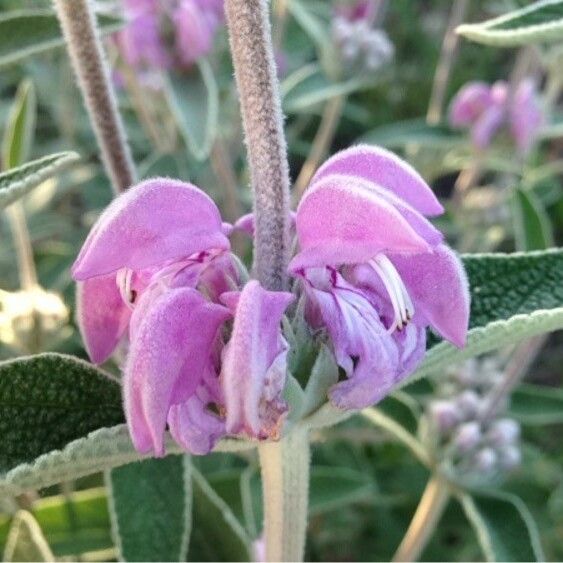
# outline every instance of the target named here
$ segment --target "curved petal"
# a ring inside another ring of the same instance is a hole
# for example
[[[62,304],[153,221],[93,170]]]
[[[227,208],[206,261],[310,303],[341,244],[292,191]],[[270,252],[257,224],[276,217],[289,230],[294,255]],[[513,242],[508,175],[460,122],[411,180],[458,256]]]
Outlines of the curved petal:
[[[125,332],[131,316],[131,310],[124,303],[116,283],[115,273],[85,280],[77,284],[76,302],[77,310],[77,321],[85,347],[92,362],[96,364],[101,364],[111,356]]]
[[[413,228],[398,210],[375,192],[364,187],[362,182],[353,177],[347,177],[346,184],[341,181],[342,176],[328,176],[315,182],[314,186],[306,193],[297,210],[296,224],[300,253],[290,262],[290,271],[295,272],[302,268],[367,262],[380,252],[414,253],[431,251],[431,247]]]
[[[504,107],[500,105],[496,105],[487,109],[476,122],[471,131],[471,136],[473,144],[478,148],[482,150],[486,149],[491,143],[494,136],[502,125],[506,116],[506,112]]]
[[[311,188],[320,180],[330,175],[337,174],[356,176],[374,183],[392,192],[423,215],[434,216],[442,214],[444,210],[431,189],[414,168],[394,154],[382,148],[368,145],[357,145],[338,153],[330,158],[321,166],[312,179]]]
[[[222,299],[235,315],[233,330],[229,341],[224,350],[221,378],[224,393],[226,413],[226,428],[229,433],[234,434],[243,432],[257,438],[274,438],[278,435],[282,421],[287,410],[282,394],[286,379],[287,367],[286,359],[288,347],[281,333],[281,319],[286,308],[294,298],[292,294],[284,292],[275,292],[264,290],[256,280],[250,280],[240,293],[223,294]]]
[[[173,14],[173,21],[175,26],[176,36],[176,50],[182,63],[187,66],[191,66],[197,60],[208,53],[211,49],[215,27],[210,19],[206,17],[203,9],[193,0],[181,0]]]
[[[74,279],[82,280],[116,271],[124,267],[139,270],[188,257],[195,253],[210,249],[229,249],[229,241],[223,233],[220,213],[213,201],[203,192],[191,184],[169,179],[157,178],[140,183],[118,197],[102,214],[88,236],[72,269]]]
[[[197,291],[190,288],[181,288],[167,291],[155,299],[151,306],[143,309],[143,318],[138,322],[127,360],[124,377],[124,391],[126,416],[133,442],[137,450],[144,453],[154,449],[156,456],[164,455],[163,436],[170,407],[174,404],[185,402],[193,395],[210,364],[212,351],[219,327],[230,315],[225,307],[207,302]],[[143,294],[142,299],[151,295]]]
[[[543,122],[543,114],[537,97],[537,93],[535,83],[530,79],[526,79],[519,84],[514,94],[510,111],[511,126],[511,131],[519,151],[525,155],[531,148],[536,137],[537,133]]]
[[[469,321],[470,303],[469,291],[467,278],[461,262],[454,252],[445,245],[440,245],[431,253],[426,253],[407,257],[396,255],[389,256],[406,286],[415,306],[415,315],[421,314],[436,331],[451,342],[460,347],[465,344]]]
[[[486,82],[470,82],[461,88],[452,100],[449,112],[449,121],[452,126],[456,127],[471,126],[492,103],[491,88]]]

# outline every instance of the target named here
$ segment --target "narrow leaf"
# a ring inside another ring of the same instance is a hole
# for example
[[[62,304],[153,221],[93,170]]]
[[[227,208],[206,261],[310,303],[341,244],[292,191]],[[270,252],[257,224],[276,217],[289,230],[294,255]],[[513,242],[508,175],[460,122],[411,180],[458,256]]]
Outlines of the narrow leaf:
[[[515,237],[518,250],[541,250],[549,247],[553,245],[553,233],[549,218],[541,202],[532,191],[519,188],[514,190],[513,201],[513,212]]]
[[[191,464],[188,456],[173,455],[162,459],[148,459],[123,466],[108,473],[107,480],[109,486],[112,528],[121,559],[128,561],[185,561],[191,528],[192,491],[191,484]]]
[[[171,73],[166,88],[166,92],[169,105],[174,115],[181,134],[189,150],[197,160],[205,160],[209,155],[217,133],[218,125],[219,96],[217,84],[211,67],[208,61],[201,59],[189,74],[183,74]]]
[[[541,0],[507,14],[478,24],[465,24],[457,27],[457,33],[475,42],[501,47],[510,47],[555,41],[560,41],[563,36],[563,0]]]
[[[46,51],[50,49],[63,46],[64,42],[58,21],[54,13],[47,10],[22,9],[6,12],[0,16],[0,66],[11,64],[15,63],[31,55]],[[114,17],[106,15],[99,15],[98,20],[103,33],[111,33],[122,27],[122,21]]]
[[[536,524],[528,510],[521,499],[513,495],[503,493],[487,494],[471,496],[466,494],[461,495],[460,501],[467,517],[474,529],[487,561],[503,561],[512,562],[535,561],[545,561]]]
[[[563,389],[529,384],[520,384],[511,395],[509,410],[510,415],[525,425],[536,426],[554,424],[563,424]]]
[[[5,207],[22,197],[46,180],[61,172],[71,164],[79,160],[79,154],[70,151],[52,154],[30,162],[19,167],[10,169],[0,175],[0,209]]]

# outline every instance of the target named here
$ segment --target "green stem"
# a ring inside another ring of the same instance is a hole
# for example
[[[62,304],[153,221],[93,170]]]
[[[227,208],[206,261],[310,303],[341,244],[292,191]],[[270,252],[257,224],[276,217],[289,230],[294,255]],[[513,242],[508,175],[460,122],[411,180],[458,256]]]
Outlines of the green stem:
[[[308,430],[297,429],[278,442],[265,442],[258,447],[262,476],[264,504],[264,533],[266,545],[266,561],[303,561],[305,544],[307,521],[310,455]]]
[[[450,495],[450,490],[448,484],[435,474],[429,480],[413,518],[405,535],[398,549],[393,558],[393,562],[409,562],[416,561],[424,550],[436,527],[447,505]]]

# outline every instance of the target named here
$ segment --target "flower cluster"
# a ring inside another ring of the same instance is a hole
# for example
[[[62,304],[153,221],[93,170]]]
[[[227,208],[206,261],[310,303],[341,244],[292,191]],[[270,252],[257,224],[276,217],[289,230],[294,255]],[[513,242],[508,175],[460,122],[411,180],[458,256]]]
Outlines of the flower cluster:
[[[165,2],[158,0],[124,0],[124,6],[128,24],[118,35],[118,44],[125,59],[130,65],[140,69],[188,68],[211,50],[215,34],[224,17],[223,12],[223,0],[169,0]]]
[[[351,5],[343,5],[337,9],[332,21],[332,34],[333,40],[342,61],[347,65],[356,65],[368,71],[375,71],[390,61],[394,53],[394,48],[386,33],[382,30],[374,27],[374,22],[376,11],[376,0],[360,0]]]
[[[173,438],[191,453],[207,453],[223,435],[242,435],[256,439],[277,439],[289,408],[282,397],[287,377],[288,344],[281,331],[282,319],[295,296],[288,292],[269,292],[255,280],[247,281],[247,273],[231,252],[228,236],[234,227],[223,223],[214,201],[193,185],[168,179],[152,179],[135,186],[114,201],[92,229],[74,265],[72,274],[78,282],[78,319],[88,353],[96,364],[105,361],[120,344],[127,347],[123,386],[126,416],[136,449],[164,454],[164,433],[167,425]],[[358,409],[378,401],[417,366],[424,354],[428,326],[459,346],[464,344],[468,321],[469,301],[465,275],[457,256],[444,244],[442,236],[424,216],[436,216],[444,211],[429,187],[411,167],[384,149],[359,145],[335,155],[318,170],[294,217],[298,251],[288,269],[297,282],[293,289],[305,299],[305,317],[310,328],[308,339],[326,339],[347,378],[330,388],[329,400],[341,409]],[[252,217],[241,218],[236,227],[252,232]]]
[[[491,86],[482,82],[472,82],[467,84],[457,93],[452,102],[449,117],[451,125],[455,127],[470,127],[472,142],[476,148],[483,150],[489,147],[494,137],[503,129],[507,129],[521,154],[528,153],[537,137],[539,129],[543,122],[543,114],[538,97],[534,81],[530,79],[525,79],[511,92],[509,85],[503,81],[498,81]]]
[[[520,428],[519,423],[504,414],[508,405],[505,397],[497,405],[496,392],[503,378],[497,362],[492,357],[480,361],[473,359],[450,371],[446,379],[442,379],[439,391],[441,398],[432,400],[428,406],[428,417],[442,453],[453,466],[458,473],[469,475],[474,474],[486,474],[491,475],[514,469],[521,463],[521,453],[519,444]]]

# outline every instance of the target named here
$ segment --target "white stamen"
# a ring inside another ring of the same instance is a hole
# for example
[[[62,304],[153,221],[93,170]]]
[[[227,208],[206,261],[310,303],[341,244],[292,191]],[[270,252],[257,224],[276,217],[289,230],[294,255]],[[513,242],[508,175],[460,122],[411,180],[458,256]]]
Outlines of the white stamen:
[[[122,268],[117,272],[116,279],[117,286],[120,292],[120,294],[125,304],[131,308],[133,308],[134,297],[134,293],[132,289],[132,284],[133,270],[126,268]]]
[[[412,318],[414,314],[414,306],[407,290],[398,272],[389,259],[385,255],[381,254],[371,260],[370,264],[379,276],[385,287],[390,299],[394,314],[394,321],[388,329],[388,333],[392,333],[395,329],[402,330]]]

